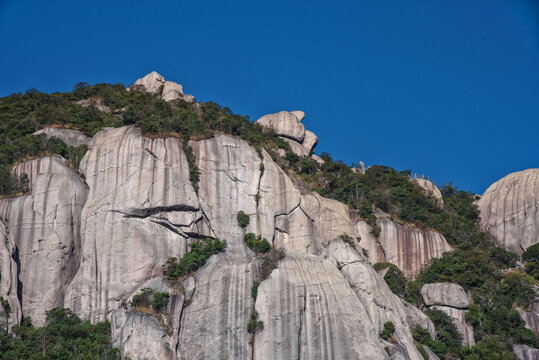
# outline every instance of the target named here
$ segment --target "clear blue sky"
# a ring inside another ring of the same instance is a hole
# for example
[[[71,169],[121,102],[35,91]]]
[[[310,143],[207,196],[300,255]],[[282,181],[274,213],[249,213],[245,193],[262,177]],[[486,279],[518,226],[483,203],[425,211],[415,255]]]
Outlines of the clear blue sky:
[[[451,181],[461,188],[481,194],[493,182],[511,172],[539,166],[539,1],[525,0],[285,1],[33,1],[0,0],[0,96],[32,88],[45,92],[70,91],[76,82],[129,84],[154,69],[169,79],[183,84],[185,92],[194,94],[199,101],[215,101],[255,120],[266,113],[298,109],[306,111],[305,126],[320,137],[317,153],[324,151],[348,163],[362,161],[367,165],[380,164],[429,175],[438,185]]]

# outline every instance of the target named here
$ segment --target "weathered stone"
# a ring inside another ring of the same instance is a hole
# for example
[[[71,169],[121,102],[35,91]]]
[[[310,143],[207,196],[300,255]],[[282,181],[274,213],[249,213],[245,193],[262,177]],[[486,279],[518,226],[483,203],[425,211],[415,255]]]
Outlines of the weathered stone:
[[[424,191],[424,192],[427,196],[431,196],[435,198],[439,204],[443,206],[443,197],[439,189],[434,183],[430,181],[425,179],[418,178],[416,179],[412,179],[412,181],[419,185]]]
[[[181,99],[183,96],[183,89],[182,85],[176,83],[171,81],[166,81],[164,84],[162,95],[162,99],[166,101],[170,101],[178,99]]]
[[[439,305],[447,306],[459,309],[467,309],[470,305],[470,300],[461,285],[447,282],[442,283],[432,283],[423,285],[421,289],[421,295],[426,306]]]
[[[206,235],[208,229],[199,206],[196,194],[189,180],[189,166],[180,141],[173,138],[151,140],[141,136],[140,130],[134,127],[103,130],[94,136],[89,151],[81,163],[90,191],[82,213],[82,261],[77,273],[66,292],[66,304],[82,317],[94,321],[104,320],[126,298],[144,282],[162,273],[162,265],[171,256],[181,257],[186,251],[191,236]]]
[[[410,311],[402,302],[399,297],[392,293],[385,281],[378,275],[367,260],[363,257],[348,244],[337,238],[330,242],[327,252],[329,260],[334,262],[339,266],[344,277],[355,292],[358,299],[365,309],[376,334],[381,334],[385,322],[390,321],[395,325],[395,337],[400,345],[401,344],[406,351],[409,359],[422,359],[422,357],[416,348],[407,319],[411,316]]]
[[[468,310],[457,309],[452,307],[442,306],[436,306],[438,305],[430,307],[433,309],[437,309],[444,312],[452,318],[455,325],[457,329],[462,336],[462,341],[463,345],[470,346],[475,345],[475,342],[473,328],[465,319],[465,316]]]
[[[16,260],[17,253],[14,242],[9,239],[8,234],[8,230],[3,221],[0,219],[0,295],[9,303],[11,310],[9,321],[9,328],[13,325],[19,324],[22,317],[22,312],[18,296],[18,270]],[[4,311],[1,302],[0,304],[0,311]]]
[[[513,351],[518,359],[521,360],[539,360],[539,349],[533,348],[526,345],[515,344],[514,346],[513,344]]]
[[[414,278],[418,273],[422,266],[432,258],[439,257],[445,252],[451,250],[451,248],[443,236],[436,232],[431,231],[410,229],[391,220],[385,219],[378,219],[377,222],[381,229],[379,240],[372,235],[370,226],[363,221],[356,222],[356,228],[361,239],[359,245],[363,248],[367,249],[371,263],[384,262],[389,262],[399,267],[407,278]]]
[[[159,74],[155,71],[153,71],[142,78],[135,81],[136,82],[127,89],[130,90],[135,87],[139,86],[145,91],[151,94],[160,94],[162,90],[161,87],[165,85],[165,79]]]
[[[291,148],[292,152],[301,157],[305,156],[309,154],[308,150],[307,150],[299,143],[297,141],[286,138],[283,138],[284,141],[289,144],[290,148]]]
[[[524,321],[525,321],[525,327],[531,330],[536,334],[539,334],[539,315],[537,312],[533,311],[526,311],[520,308],[516,308],[519,313]]]
[[[256,305],[256,309],[265,328],[254,336],[254,358],[259,359],[387,359],[387,356],[378,338],[378,333],[373,330],[364,307],[359,303],[357,298],[335,266],[327,260],[302,253],[288,253],[268,278],[259,285]]]
[[[427,354],[428,358],[428,360],[440,360],[440,359],[431,349],[424,345],[422,345]]]
[[[320,164],[324,164],[326,162],[323,159],[318,156],[314,154],[312,154],[311,157],[313,159],[318,163]]]
[[[6,204],[1,206],[3,217],[8,220],[9,242],[17,246],[20,265],[19,279],[22,284],[22,307],[24,315],[31,317],[34,325],[39,326],[44,324],[47,311],[55,307],[64,306],[64,295],[67,287],[74,275],[80,261],[80,236],[81,210],[86,200],[88,190],[76,173],[69,169],[61,157],[55,156],[33,160],[19,165],[12,171],[17,175],[27,173],[31,180],[32,194],[0,201]]]
[[[406,309],[407,310],[406,315],[406,319],[408,324],[411,329],[413,329],[418,325],[427,330],[428,330],[432,338],[436,338],[436,333],[435,326],[431,319],[420,310],[416,307],[402,299],[401,301]]]
[[[251,262],[236,249],[231,249],[227,248],[225,254],[214,255],[208,261],[205,266],[198,271],[196,277],[196,287],[190,304],[183,310],[177,358],[186,360],[209,359],[250,359],[251,355],[247,325],[253,303],[251,288],[256,275],[256,269],[255,264]]]
[[[71,146],[78,147],[84,145],[88,145],[92,139],[81,132],[76,130],[55,128],[46,128],[34,132],[34,135],[45,134],[46,138],[54,137],[59,139],[63,141],[66,145]]]
[[[305,131],[304,139],[302,145],[307,155],[312,155],[315,149],[318,142],[318,137],[312,132],[308,130]]]
[[[528,247],[539,242],[539,169],[530,169],[510,174],[490,186],[477,203],[481,214],[481,226],[492,235],[501,246],[510,251],[520,254]]]
[[[256,122],[263,126],[269,127],[273,129],[277,135],[289,138],[295,140],[300,143],[303,141],[305,133],[304,125],[299,121],[302,121],[298,117],[296,112],[281,111],[281,112],[266,115],[257,120]]]

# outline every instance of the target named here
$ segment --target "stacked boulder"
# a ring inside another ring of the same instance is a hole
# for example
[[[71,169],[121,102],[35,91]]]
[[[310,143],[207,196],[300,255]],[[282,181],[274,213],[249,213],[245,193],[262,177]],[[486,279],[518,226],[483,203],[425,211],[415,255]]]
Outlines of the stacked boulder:
[[[299,156],[310,156],[319,162],[324,162],[319,157],[313,154],[318,141],[318,137],[313,132],[306,130],[302,122],[305,117],[305,113],[302,111],[282,111],[280,112],[266,115],[258,119],[256,122],[261,125],[267,127],[272,128],[279,137],[289,144],[293,152]]]
[[[471,325],[465,320],[465,316],[471,303],[470,299],[462,287],[457,284],[445,282],[446,283],[437,283],[425,284],[421,289],[421,295],[426,306],[431,309],[441,310],[452,318],[455,325],[462,336],[462,341],[464,345],[471,346],[475,344],[473,329]]]
[[[127,89],[130,90],[139,89],[146,92],[159,95],[163,100],[168,101],[178,100],[178,99],[189,102],[194,102],[194,96],[184,94],[182,85],[176,83],[171,81],[165,81],[164,77],[155,71],[154,71],[139,79]]]

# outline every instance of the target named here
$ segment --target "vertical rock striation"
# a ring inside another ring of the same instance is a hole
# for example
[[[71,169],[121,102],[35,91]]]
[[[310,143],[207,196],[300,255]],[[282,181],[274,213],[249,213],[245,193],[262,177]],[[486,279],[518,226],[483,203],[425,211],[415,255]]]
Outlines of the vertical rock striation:
[[[494,237],[498,243],[507,250],[520,254],[528,247],[539,242],[539,169],[529,169],[510,174],[499,180],[490,186],[477,203],[480,211],[482,227]]]

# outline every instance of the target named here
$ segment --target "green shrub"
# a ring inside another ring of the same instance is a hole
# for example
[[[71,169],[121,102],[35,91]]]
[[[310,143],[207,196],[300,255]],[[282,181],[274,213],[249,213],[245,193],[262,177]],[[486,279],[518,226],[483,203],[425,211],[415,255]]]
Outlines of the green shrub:
[[[250,221],[250,217],[246,213],[241,210],[237,212],[237,221],[239,226],[243,229],[244,229],[249,225]]]
[[[249,322],[248,320],[247,329],[248,333],[252,334],[256,334],[259,331],[263,330],[264,326],[263,322],[259,320],[258,319],[258,313],[254,308],[251,312]]]
[[[427,346],[432,351],[438,355],[443,357],[447,352],[447,346],[442,342],[433,340],[428,330],[424,329],[420,325],[416,325],[416,327],[412,330],[412,334],[415,341]]]
[[[216,238],[206,238],[190,244],[191,251],[187,253],[179,260],[175,257],[170,257],[164,265],[165,268],[164,273],[169,282],[173,283],[177,282],[180,278],[196,270],[205,264],[205,263],[209,257],[224,250],[226,246],[226,241],[222,241]]]
[[[406,279],[402,271],[398,267],[393,264],[386,262],[380,262],[382,263],[377,263],[373,265],[374,268],[377,272],[388,267],[389,269],[384,277],[384,279],[393,293],[402,297],[405,295],[406,285]]]
[[[165,292],[157,292],[153,294],[152,308],[157,312],[160,312],[164,310],[168,306],[170,295],[169,293]]]
[[[427,353],[423,346],[420,344],[416,344],[416,348],[418,351],[422,356],[424,360],[429,360],[428,354]]]
[[[40,328],[35,328],[31,323],[31,318],[25,317],[21,325],[13,326],[13,336],[0,335],[0,359],[60,359],[71,359],[92,360],[96,359],[111,360],[120,360],[120,351],[112,346],[110,337],[111,327],[109,322],[99,322],[95,324],[82,320],[69,309],[56,308],[47,312],[46,325]]]
[[[257,236],[253,233],[248,233],[244,235],[244,240],[248,247],[252,250],[257,253],[266,253],[270,251],[271,250],[271,246],[267,240],[259,235]]]
[[[459,349],[462,344],[462,336],[457,329],[451,317],[444,312],[440,310],[436,309],[428,309],[423,312],[432,320],[433,324],[434,323],[438,340],[444,344],[449,349]]]
[[[131,301],[130,305],[134,307],[150,307],[153,290],[150,288],[143,288],[142,290],[141,288],[141,293],[139,294],[134,295]]]
[[[394,322],[388,321],[384,323],[384,328],[382,332],[380,333],[380,337],[385,340],[391,340],[395,330]]]

